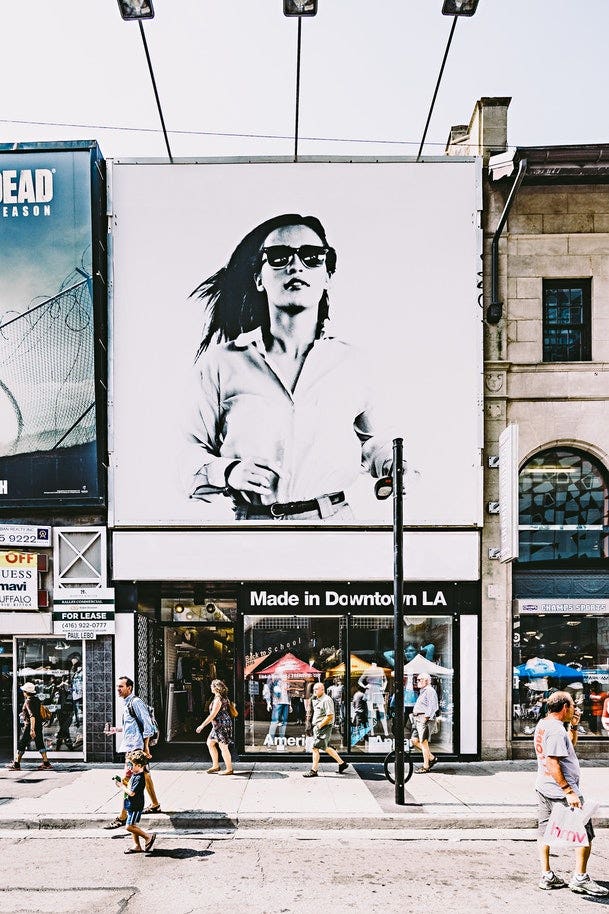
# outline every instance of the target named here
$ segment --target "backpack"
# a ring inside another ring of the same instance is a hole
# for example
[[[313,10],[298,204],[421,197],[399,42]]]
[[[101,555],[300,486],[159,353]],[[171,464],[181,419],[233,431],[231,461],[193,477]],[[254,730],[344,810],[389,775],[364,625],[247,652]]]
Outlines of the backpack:
[[[156,720],[154,708],[150,705],[146,705],[155,732],[149,737],[149,748],[157,745],[160,735],[159,727]],[[135,719],[139,729],[142,734],[144,729],[143,724],[135,712],[132,707],[133,702],[130,702],[127,706],[129,713]]]
[[[53,714],[49,708],[44,704],[40,701],[40,708],[39,715],[42,723],[52,720]],[[30,717],[32,713],[27,699],[24,703],[24,709],[27,713]]]

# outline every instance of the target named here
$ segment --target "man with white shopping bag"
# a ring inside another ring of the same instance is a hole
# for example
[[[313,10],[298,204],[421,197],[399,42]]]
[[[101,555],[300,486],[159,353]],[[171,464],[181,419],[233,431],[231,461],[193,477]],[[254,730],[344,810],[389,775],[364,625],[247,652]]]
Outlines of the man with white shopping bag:
[[[538,771],[535,785],[538,799],[539,853],[542,871],[538,887],[545,890],[564,888],[567,884],[562,878],[553,872],[550,866],[550,845],[546,836],[546,829],[554,808],[557,804],[567,808],[581,809],[584,801],[579,787],[580,767],[574,748],[577,742],[577,727],[580,715],[569,692],[556,691],[547,698],[547,716],[538,721],[534,735],[534,744],[538,765]],[[575,870],[567,886],[575,893],[599,897],[609,895],[609,890],[590,879],[586,872],[594,831],[590,819],[584,825],[589,844],[575,847]]]

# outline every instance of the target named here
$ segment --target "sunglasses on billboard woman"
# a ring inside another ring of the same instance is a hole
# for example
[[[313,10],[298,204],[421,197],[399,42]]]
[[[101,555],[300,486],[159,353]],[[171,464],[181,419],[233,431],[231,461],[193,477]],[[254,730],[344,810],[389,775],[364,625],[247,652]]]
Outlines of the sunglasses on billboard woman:
[[[286,267],[290,262],[293,257],[297,255],[303,265],[308,268],[316,268],[325,264],[327,255],[332,249],[327,247],[314,245],[305,244],[297,248],[286,245],[273,245],[262,248],[262,253],[271,268],[276,269],[281,269]]]

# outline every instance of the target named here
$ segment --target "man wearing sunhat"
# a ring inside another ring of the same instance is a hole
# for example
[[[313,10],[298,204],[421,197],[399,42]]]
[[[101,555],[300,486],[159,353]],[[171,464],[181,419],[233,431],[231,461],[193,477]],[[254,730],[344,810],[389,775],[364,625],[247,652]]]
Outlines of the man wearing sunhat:
[[[32,740],[34,740],[36,749],[40,752],[42,759],[39,770],[51,770],[52,766],[48,759],[42,731],[41,701],[36,694],[35,684],[26,681],[21,687],[24,701],[20,716],[23,723],[23,729],[18,742],[18,751],[16,759],[13,763],[7,766],[9,770],[21,771],[20,761],[24,753],[28,748]]]

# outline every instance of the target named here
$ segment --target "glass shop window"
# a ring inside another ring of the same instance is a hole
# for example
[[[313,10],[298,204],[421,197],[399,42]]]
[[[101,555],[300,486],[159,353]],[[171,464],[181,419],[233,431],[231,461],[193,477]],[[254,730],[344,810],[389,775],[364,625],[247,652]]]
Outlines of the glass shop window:
[[[544,702],[553,690],[562,690],[569,692],[582,713],[579,729],[580,737],[609,738],[609,616],[577,614],[544,615],[522,614],[514,618],[513,645],[513,737],[531,736],[540,717],[545,713]]]
[[[51,713],[51,718],[43,722],[43,736],[48,753],[69,752],[84,753],[83,741],[85,708],[84,667],[84,643],[77,641],[65,641],[60,638],[47,639],[25,638],[16,640],[17,662],[17,707],[20,712],[23,705],[23,694],[20,687],[27,682],[34,685],[36,695]],[[22,730],[22,722],[19,718],[18,729]]]
[[[393,635],[393,617],[355,617],[351,619],[350,642],[350,680],[349,684],[352,751],[366,753],[386,751],[393,746],[391,740],[395,704],[394,697],[395,689]],[[454,747],[453,724],[453,645],[451,617],[407,617],[404,626],[405,661],[404,676],[404,700],[406,718],[411,713],[418,695],[417,675],[421,673],[429,673],[432,685],[438,694],[439,710],[436,721],[437,731],[432,739],[433,751],[452,752]]]
[[[344,634],[344,620],[340,617],[292,616],[288,617],[244,616],[245,663],[244,676],[245,716],[245,752],[300,753],[307,751],[306,724],[315,682],[323,682],[334,703],[335,716],[330,745],[338,751],[344,748],[346,702],[343,650],[340,642]]]

